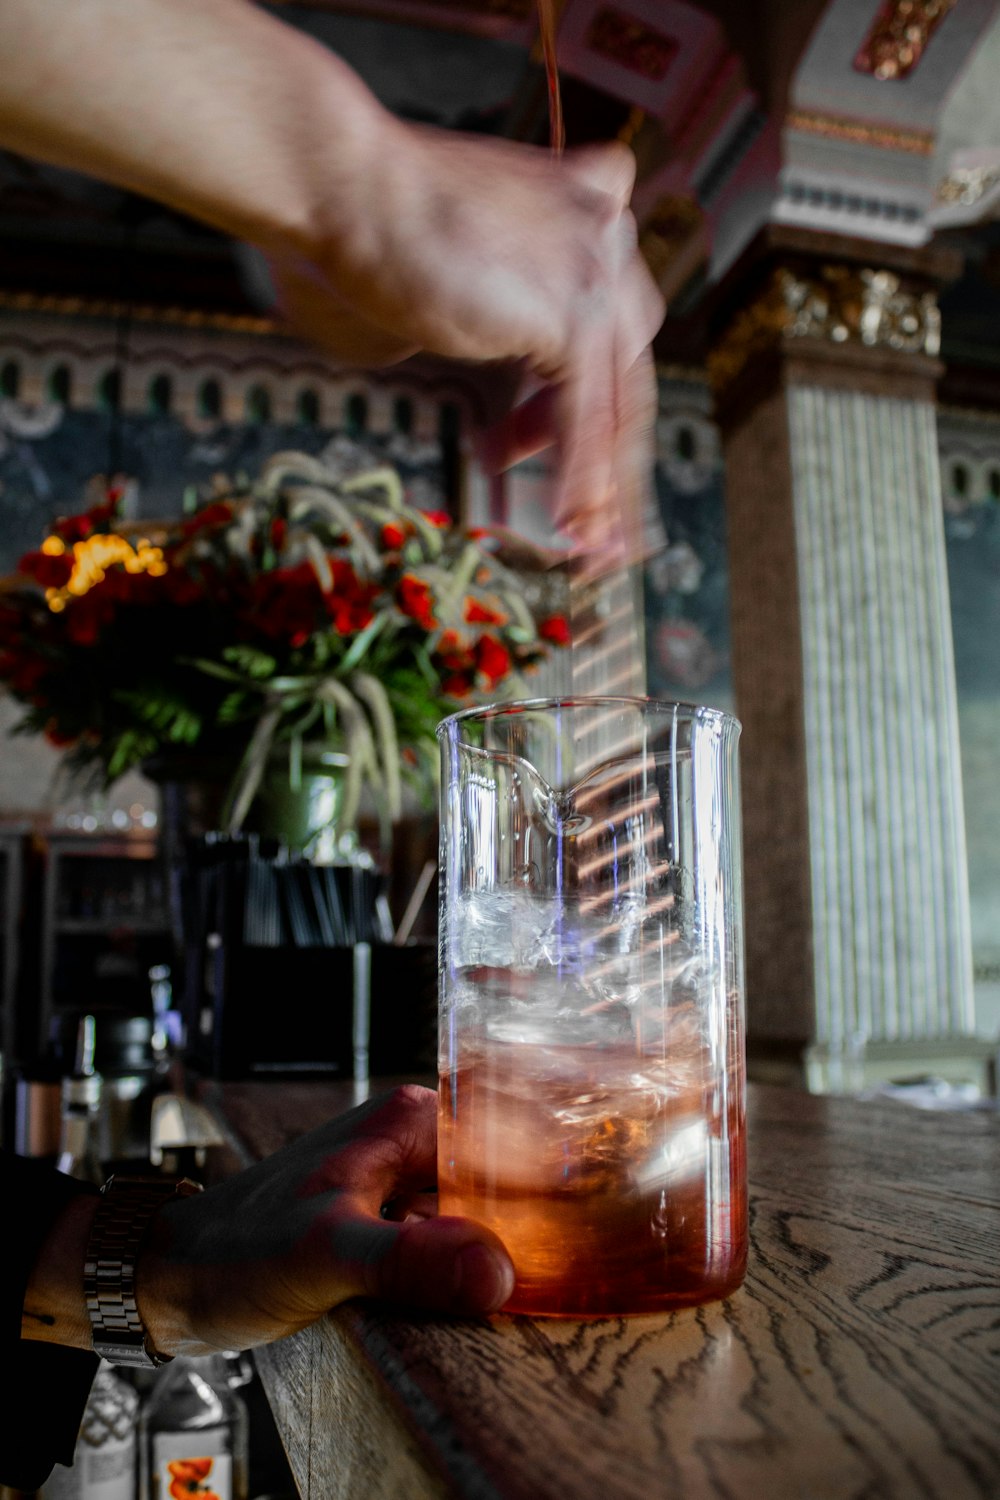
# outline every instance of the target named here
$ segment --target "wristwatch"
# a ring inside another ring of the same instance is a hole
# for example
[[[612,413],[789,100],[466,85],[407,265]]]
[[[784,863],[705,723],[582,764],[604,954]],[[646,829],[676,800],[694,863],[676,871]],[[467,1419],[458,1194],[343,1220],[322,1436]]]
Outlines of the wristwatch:
[[[146,1178],[113,1174],[102,1186],[88,1240],[84,1269],[84,1296],[93,1334],[94,1352],[112,1364],[146,1368],[161,1366],[172,1359],[157,1352],[138,1310],[135,1294],[135,1263],[143,1240],[157,1211],[171,1198],[189,1196],[203,1189],[191,1179]]]

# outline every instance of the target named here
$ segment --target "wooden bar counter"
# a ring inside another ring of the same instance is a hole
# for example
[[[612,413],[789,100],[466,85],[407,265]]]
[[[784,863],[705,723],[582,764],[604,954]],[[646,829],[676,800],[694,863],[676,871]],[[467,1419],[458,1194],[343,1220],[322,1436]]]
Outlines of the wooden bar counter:
[[[893,1102],[862,1102],[759,1087],[751,1089],[751,1263],[746,1285],[728,1301],[670,1314],[584,1323],[499,1316],[473,1322],[404,1315],[370,1303],[346,1305],[307,1331],[257,1352],[257,1361],[303,1500],[703,1500],[958,1500],[1000,1497],[1000,1114],[924,1111]],[[263,1155],[352,1103],[351,1084],[209,1084],[207,1093],[244,1161]]]

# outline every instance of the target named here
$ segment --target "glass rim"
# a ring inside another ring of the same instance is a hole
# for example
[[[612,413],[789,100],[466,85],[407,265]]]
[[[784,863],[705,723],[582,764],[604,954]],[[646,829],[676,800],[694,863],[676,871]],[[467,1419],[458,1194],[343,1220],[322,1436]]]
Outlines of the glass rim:
[[[565,708],[612,707],[679,713],[689,721],[708,722],[717,721],[742,733],[742,723],[735,715],[724,710],[685,701],[633,695],[600,695],[568,694],[526,699],[502,700],[458,710],[440,720],[434,732],[439,739],[462,722],[476,720],[484,721],[525,712]]]

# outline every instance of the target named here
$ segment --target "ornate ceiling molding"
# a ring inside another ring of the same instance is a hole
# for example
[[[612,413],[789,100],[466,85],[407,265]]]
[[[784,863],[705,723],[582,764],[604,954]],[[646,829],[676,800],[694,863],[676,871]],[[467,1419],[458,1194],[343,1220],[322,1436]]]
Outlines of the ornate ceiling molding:
[[[707,359],[708,376],[717,392],[726,388],[756,356],[771,353],[799,339],[935,356],[940,349],[940,318],[935,293],[905,288],[899,276],[889,270],[826,264],[810,275],[781,266],[772,272],[761,294],[735,317]]]
[[[857,71],[870,74],[880,81],[900,80],[906,78],[917,66],[933,33],[955,4],[957,0],[885,0],[854,59],[853,66]]]
[[[117,300],[46,294],[0,288],[0,310],[111,320],[117,320],[127,316],[134,322],[163,324],[180,328],[213,330],[259,335],[281,334],[282,330],[273,320],[255,315],[232,314],[177,307],[137,304]]]
[[[393,8],[404,12],[409,6],[422,9],[438,9],[463,13],[471,19],[476,17],[507,18],[522,21],[530,20],[535,11],[535,0],[393,0]],[[305,4],[315,10],[343,11],[345,7],[340,0],[304,0]],[[377,0],[372,0],[368,5],[362,3],[358,8],[376,13],[386,8]],[[279,4],[296,3],[296,0],[277,0]]]
[[[932,157],[935,146],[934,132],[907,130],[873,124],[854,119],[809,111],[790,111],[785,120],[786,127],[806,134],[925,157]]]

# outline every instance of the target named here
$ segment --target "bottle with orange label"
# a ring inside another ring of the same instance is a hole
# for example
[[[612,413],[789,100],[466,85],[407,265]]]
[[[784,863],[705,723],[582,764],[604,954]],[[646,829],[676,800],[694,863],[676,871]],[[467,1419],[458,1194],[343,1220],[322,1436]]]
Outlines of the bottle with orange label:
[[[246,1404],[232,1387],[243,1381],[223,1354],[197,1358],[177,1358],[159,1374],[144,1403],[140,1419],[140,1500],[248,1500],[248,1420]]]

